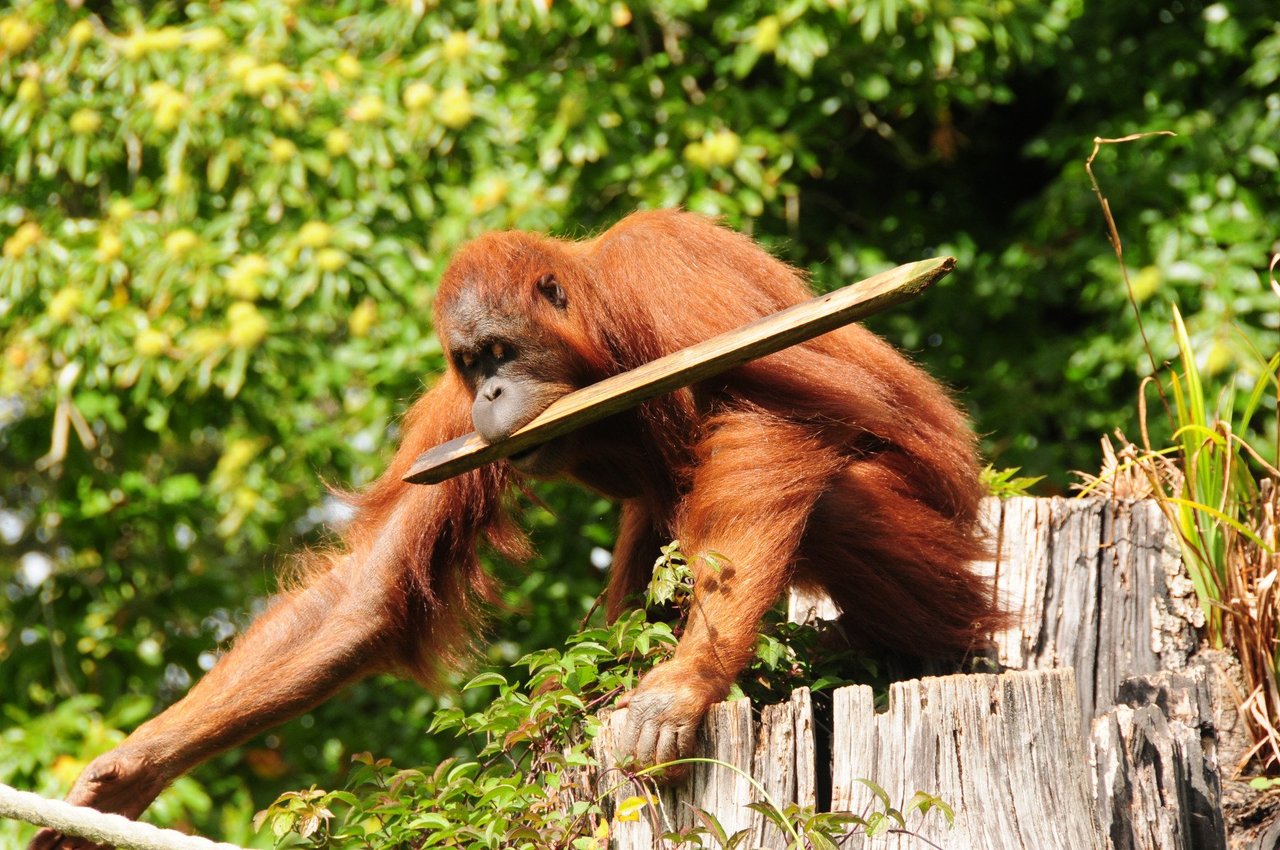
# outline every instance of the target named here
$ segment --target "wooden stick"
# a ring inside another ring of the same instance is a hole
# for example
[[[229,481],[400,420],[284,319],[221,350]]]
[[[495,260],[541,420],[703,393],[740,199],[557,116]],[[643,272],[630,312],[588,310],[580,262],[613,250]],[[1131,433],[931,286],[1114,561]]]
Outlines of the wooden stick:
[[[813,338],[917,296],[955,268],[953,257],[943,257],[907,264],[786,309],[561,397],[526,425],[503,440],[491,444],[473,432],[430,449],[419,456],[403,479],[410,483],[433,484],[519,452],[639,404],[654,397],[709,378],[747,362]]]
[[[81,837],[98,844],[113,846],[122,850],[245,850],[240,847],[134,821],[117,814],[104,813],[88,807],[75,806],[59,800],[50,800],[0,783],[0,818],[11,818],[54,829],[66,835]]]

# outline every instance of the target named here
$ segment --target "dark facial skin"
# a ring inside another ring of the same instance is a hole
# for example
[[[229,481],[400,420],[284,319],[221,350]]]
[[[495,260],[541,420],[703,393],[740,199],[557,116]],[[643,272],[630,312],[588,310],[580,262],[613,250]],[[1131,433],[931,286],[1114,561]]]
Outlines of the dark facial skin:
[[[491,303],[483,304],[466,291],[446,308],[442,333],[452,365],[473,393],[472,418],[476,431],[490,443],[505,438],[529,422],[557,399],[577,388],[565,366],[569,359],[560,339],[527,316],[527,308],[510,310]],[[568,462],[566,447],[556,440],[511,457],[510,462],[520,471],[537,476],[549,476],[563,470]],[[555,311],[568,309],[563,291],[552,280],[538,289]]]

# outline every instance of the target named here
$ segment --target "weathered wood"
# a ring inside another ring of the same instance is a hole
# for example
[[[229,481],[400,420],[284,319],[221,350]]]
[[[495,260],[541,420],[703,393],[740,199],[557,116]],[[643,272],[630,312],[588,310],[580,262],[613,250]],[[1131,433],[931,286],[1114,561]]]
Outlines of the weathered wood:
[[[611,826],[612,846],[617,850],[675,846],[660,839],[664,833],[682,830],[701,825],[695,809],[712,814],[728,834],[751,829],[754,812],[746,806],[758,797],[745,775],[750,775],[753,765],[753,721],[749,701],[739,700],[714,706],[700,729],[698,756],[732,765],[737,771],[720,764],[699,763],[691,765],[688,779],[676,785],[660,787],[655,792],[651,784],[629,781],[618,767],[615,744],[625,726],[627,710],[619,710],[608,715],[600,736],[594,741],[593,752],[600,765],[599,778],[601,792],[609,791],[614,804],[633,796],[651,796],[651,802],[634,821],[620,821],[614,817]]]
[[[886,713],[875,714],[870,688],[856,686],[835,691],[832,809],[859,813],[876,807],[874,796],[857,778],[869,778],[884,788],[896,805],[905,804],[918,789],[937,794],[956,810],[955,826],[950,830],[937,812],[912,826],[923,837],[950,850],[1021,850],[1028,848],[1099,850],[1107,846],[1095,820],[1077,700],[1071,670],[952,676],[892,684]],[[912,835],[892,835],[876,841],[875,847],[916,848],[921,846]],[[843,846],[861,846],[856,836]]]
[[[723,764],[700,763],[692,766],[687,781],[654,789],[650,783],[629,781],[619,767],[613,745],[626,722],[625,709],[606,716],[603,731],[593,744],[593,753],[600,765],[596,774],[597,794],[607,793],[613,807],[627,798],[650,796],[651,803],[636,820],[611,820],[611,847],[620,850],[673,846],[661,840],[662,834],[704,825],[697,812],[711,814],[728,835],[747,830],[747,847],[784,848],[788,840],[761,814],[747,807],[766,798],[745,776],[753,776],[773,802],[782,809],[792,803],[812,807],[816,802],[812,704],[807,689],[798,689],[788,702],[763,708],[758,726],[754,723],[750,703],[744,699],[715,706],[700,730],[698,757],[720,761],[737,768],[742,774]]]
[[[1115,850],[1218,850],[1226,847],[1227,836],[1222,814],[1211,677],[1201,668],[1191,668],[1185,673],[1165,672],[1127,679],[1119,688],[1119,704],[1093,722],[1091,763],[1100,825]]]
[[[1000,504],[994,578],[1000,598],[1010,610],[1021,613],[1017,626],[996,637],[997,659],[1007,667],[1025,669],[1075,668],[1084,723],[1114,705],[1116,690],[1123,679],[1164,669],[1181,670],[1197,647],[1196,628],[1204,618],[1182,566],[1176,539],[1155,502],[1145,501],[1013,498]]]
[[[998,601],[1015,615],[1015,626],[994,636],[996,661],[1009,669],[1052,669],[1066,666],[1076,669],[1083,724],[1113,706],[1118,683],[1131,676],[1184,668],[1198,646],[1197,630],[1204,618],[1182,563],[1176,537],[1154,501],[1015,498],[1004,501],[988,498],[982,508],[982,523],[989,533],[991,559],[974,564],[974,570],[990,578]],[[822,594],[793,591],[788,605],[791,620],[798,622],[837,618],[839,610]]]
[[[10,818],[57,830],[68,836],[79,836],[96,843],[117,847],[121,850],[245,850],[238,846],[194,836],[132,820],[118,814],[101,812],[88,807],[76,806],[61,800],[50,800],[0,783],[0,818]]]
[[[763,707],[754,749],[752,775],[779,808],[795,803],[801,806],[816,806],[815,763],[812,705],[808,688],[795,690],[788,702]],[[747,847],[785,848],[788,838],[760,813],[753,813],[750,837],[747,842]],[[757,793],[752,800],[758,800],[762,796]]]
[[[702,381],[749,361],[808,340],[915,297],[954,269],[954,258],[943,257],[907,264],[781,311],[560,398],[529,423],[505,439],[491,445],[475,432],[435,447],[418,457],[403,480],[421,484],[435,483],[517,453],[665,393]]]

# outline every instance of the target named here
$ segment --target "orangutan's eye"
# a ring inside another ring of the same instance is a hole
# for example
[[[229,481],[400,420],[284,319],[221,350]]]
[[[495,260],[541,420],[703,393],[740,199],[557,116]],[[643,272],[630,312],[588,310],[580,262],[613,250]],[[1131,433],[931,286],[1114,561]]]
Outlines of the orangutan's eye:
[[[495,360],[501,362],[506,355],[506,350],[502,342],[494,342],[490,347],[490,351]]]
[[[469,369],[475,365],[476,359],[474,354],[470,353],[463,353],[458,357],[458,361],[464,369]]]

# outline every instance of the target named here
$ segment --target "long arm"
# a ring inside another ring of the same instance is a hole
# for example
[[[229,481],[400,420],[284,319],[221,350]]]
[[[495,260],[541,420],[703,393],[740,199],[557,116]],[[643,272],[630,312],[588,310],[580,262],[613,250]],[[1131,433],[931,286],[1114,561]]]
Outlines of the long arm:
[[[688,622],[672,659],[649,672],[623,703],[630,708],[623,743],[642,764],[653,764],[691,755],[697,727],[709,706],[723,698],[752,655],[761,617],[780,597],[790,581],[805,525],[821,492],[846,462],[809,429],[757,410],[720,415],[709,423],[708,435],[698,447],[698,463],[690,492],[679,509],[676,531],[694,574],[694,595]]]
[[[375,550],[364,557],[350,556],[300,589],[275,602],[187,696],[133,732],[120,746],[98,758],[85,769],[68,796],[69,802],[136,818],[172,780],[214,755],[315,706],[346,685],[378,669],[389,656],[383,631],[396,598],[393,553]],[[80,842],[45,830],[32,843],[32,849],[80,847]]]
[[[136,818],[173,779],[216,754],[317,705],[348,684],[378,671],[397,670],[425,679],[464,637],[464,620],[489,589],[474,552],[481,533],[500,551],[518,558],[521,538],[502,517],[499,500],[505,482],[502,472],[476,472],[436,487],[414,487],[400,481],[406,468],[425,446],[457,434],[468,426],[468,400],[455,382],[446,376],[405,418],[405,439],[386,473],[369,489],[353,497],[358,514],[344,534],[343,548],[304,559],[307,569],[299,587],[280,596],[186,697],[137,729],[119,747],[99,757],[86,768],[67,798],[70,802]],[[87,843],[46,830],[33,839],[31,850],[81,850]]]

